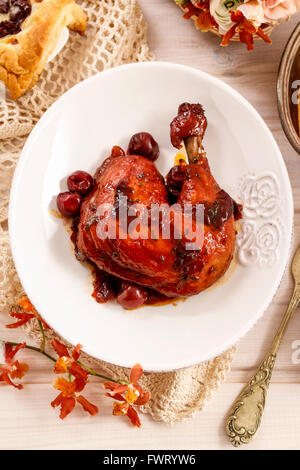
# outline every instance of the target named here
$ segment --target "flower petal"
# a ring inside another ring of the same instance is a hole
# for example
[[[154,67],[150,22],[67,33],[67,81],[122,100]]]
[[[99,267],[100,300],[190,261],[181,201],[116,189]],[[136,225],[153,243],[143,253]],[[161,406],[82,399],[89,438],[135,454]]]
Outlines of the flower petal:
[[[19,379],[23,377],[28,370],[29,368],[27,364],[25,363],[19,363],[19,361],[15,361],[11,366],[11,370],[10,375],[12,379],[17,378]]]
[[[63,419],[69,414],[71,413],[74,408],[76,403],[75,398],[71,397],[63,397],[61,401],[61,405],[60,418]]]
[[[18,304],[24,311],[28,313],[29,312],[36,312],[36,311],[34,307],[27,296],[24,296],[18,300]]]
[[[13,383],[9,375],[8,371],[6,371],[2,369],[2,375],[0,377],[0,381],[4,381],[9,385],[14,386],[12,387],[16,388],[20,390],[23,389],[23,385],[19,384],[15,384],[14,381]],[[0,370],[1,372],[1,368]]]
[[[54,371],[56,374],[65,373],[68,371],[68,366],[71,364],[72,360],[71,358],[64,356],[60,356],[55,363],[54,367]]]
[[[70,357],[69,353],[65,345],[58,341],[59,340],[53,339],[51,343],[54,349],[59,356],[60,357],[64,356],[69,357]]]
[[[125,415],[128,413],[128,410],[130,406],[128,403],[124,403],[114,402],[113,408],[113,412],[112,413],[114,416]]]
[[[136,402],[140,395],[140,391],[132,384],[129,384],[127,388],[127,390],[125,394],[125,400],[128,402],[126,403],[132,404]]]
[[[71,382],[70,382],[63,377],[59,376],[53,383],[53,387],[61,392],[62,392],[63,397],[73,397],[75,393],[76,385],[75,381]]]
[[[86,411],[91,415],[93,416],[97,414],[98,412],[98,408],[87,400],[86,398],[81,395],[80,394],[77,398],[77,402],[79,402],[85,411]]]
[[[228,46],[230,39],[233,37],[238,26],[238,24],[234,24],[226,33],[223,37],[221,42],[221,46],[225,47]]]
[[[144,405],[149,401],[150,397],[150,393],[148,392],[143,392],[140,397],[136,400],[134,404],[138,406],[140,406]]]
[[[88,374],[80,365],[75,362],[72,362],[69,369],[70,373],[76,377],[76,378],[87,381]]]
[[[131,422],[134,426],[141,427],[141,423],[138,415],[135,409],[131,406],[129,406],[127,413],[127,415]]]
[[[77,361],[80,355],[82,346],[81,344],[77,344],[72,353],[72,356],[75,361]]]
[[[26,347],[26,343],[24,342],[22,343],[20,343],[14,347],[13,345],[8,345],[10,344],[5,343],[5,359],[7,364],[9,364],[13,361],[12,360],[18,351]]]
[[[113,390],[120,385],[114,382],[106,381],[108,382],[104,382],[104,384],[103,384],[105,389]]]
[[[124,397],[122,395],[118,394],[113,395],[109,393],[104,394],[108,397],[112,398],[116,400],[124,402],[126,401]]]
[[[120,385],[116,385],[118,386],[113,389],[115,390],[112,390],[112,395],[118,394],[122,394],[127,391],[128,385],[126,384],[122,384]]]
[[[130,373],[130,383],[134,384],[140,379],[143,374],[143,369],[141,365],[139,364],[137,364],[133,366]]]
[[[82,391],[85,387],[88,381],[88,378],[82,378],[76,377],[74,381],[74,382],[76,385],[75,391],[77,392],[77,393]]]
[[[62,401],[63,395],[61,392],[51,403],[51,406],[54,408],[60,405]]]
[[[248,51],[253,50],[254,46],[253,41],[253,35],[245,30],[243,30],[239,32],[239,36],[240,40],[241,43],[245,43],[247,45],[247,49]]]
[[[267,36],[261,28],[258,28],[257,33],[257,35],[267,43],[272,44],[272,41],[269,36]]]
[[[17,328],[25,324],[31,319],[35,317],[35,315],[30,313],[17,313],[11,312],[10,315],[11,316],[19,319],[19,321],[6,325],[6,328]]]

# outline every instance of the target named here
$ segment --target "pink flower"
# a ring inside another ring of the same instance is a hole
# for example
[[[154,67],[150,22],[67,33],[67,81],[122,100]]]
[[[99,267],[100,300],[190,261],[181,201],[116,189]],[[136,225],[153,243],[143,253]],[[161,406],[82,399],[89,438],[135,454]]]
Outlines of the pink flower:
[[[263,0],[263,5],[265,17],[267,21],[278,21],[282,19],[286,19],[297,12],[299,8],[299,0]]]

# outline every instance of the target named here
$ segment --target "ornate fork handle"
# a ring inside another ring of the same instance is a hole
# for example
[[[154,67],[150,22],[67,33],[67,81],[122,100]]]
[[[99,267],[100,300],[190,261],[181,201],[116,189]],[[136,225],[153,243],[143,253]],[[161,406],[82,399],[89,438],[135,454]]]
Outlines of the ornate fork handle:
[[[249,443],[255,436],[259,428],[261,423],[266,401],[266,397],[274,365],[279,347],[289,321],[295,310],[300,300],[300,285],[296,284],[290,303],[279,327],[269,350],[256,372],[251,378],[247,385],[243,389],[235,401],[230,410],[226,422],[226,431],[232,444],[236,447],[242,444]]]

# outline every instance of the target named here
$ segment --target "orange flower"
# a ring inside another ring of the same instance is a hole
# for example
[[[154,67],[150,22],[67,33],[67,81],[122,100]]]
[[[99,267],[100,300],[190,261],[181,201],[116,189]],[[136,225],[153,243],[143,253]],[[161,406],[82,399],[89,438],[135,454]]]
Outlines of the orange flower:
[[[60,418],[63,419],[74,409],[76,402],[80,404],[86,412],[93,416],[98,413],[98,408],[87,400],[85,397],[79,394],[83,389],[82,384],[77,378],[70,382],[62,377],[58,377],[53,384],[54,388],[55,388],[61,392],[51,403],[51,406],[55,408],[55,407],[60,406]]]
[[[271,39],[263,32],[262,28],[256,28],[251,22],[247,20],[242,12],[237,10],[238,11],[231,11],[231,20],[235,23],[227,32],[222,39],[221,45],[226,47],[229,43],[230,39],[234,36],[235,32],[239,32],[239,37],[241,42],[246,44],[248,50],[253,50],[253,36],[255,33],[260,37],[267,43],[272,43]]]
[[[55,350],[59,357],[59,358],[55,363],[54,372],[58,374],[61,373],[65,373],[69,372],[77,378],[77,380],[82,381],[85,385],[87,382],[87,377],[88,375],[86,371],[78,364],[76,362],[79,358],[82,345],[78,344],[73,350],[71,357],[65,345],[59,342],[58,340],[54,339],[51,344]]]
[[[69,353],[65,345],[54,338],[51,344],[60,358],[55,362],[54,371],[56,373],[71,373],[76,378],[72,381],[69,381],[62,377],[57,378],[54,383],[54,387],[62,392],[51,403],[52,407],[60,406],[60,418],[64,419],[74,408],[77,401],[83,408],[86,411],[92,415],[94,415],[98,412],[98,408],[92,404],[83,396],[79,394],[85,387],[88,381],[88,373],[75,361],[79,360],[81,345],[79,344],[74,348],[71,355]]]
[[[14,357],[19,350],[25,348],[26,343],[18,344],[15,348],[11,345],[5,343],[5,364],[0,365],[0,381],[4,381],[8,384],[18,389],[22,389],[24,385],[16,384],[11,380],[17,378],[19,379],[22,378],[29,368],[27,364],[23,363],[19,363],[19,360],[13,361]]]
[[[19,306],[25,311],[23,312],[10,312],[10,316],[18,319],[20,320],[16,322],[5,326],[8,328],[17,328],[27,323],[30,319],[35,318],[36,318],[41,321],[41,322],[46,329],[50,329],[50,327],[44,321],[40,316],[31,303],[27,296],[21,297],[18,301]]]
[[[204,32],[209,31],[212,27],[217,25],[216,22],[210,13],[209,1],[205,0],[204,1],[200,1],[194,4],[187,2],[184,6],[185,13],[182,18],[189,19],[194,16],[197,17],[196,24],[197,28],[202,30]]]
[[[106,395],[119,401],[114,403],[113,411],[113,415],[127,415],[134,426],[140,427],[141,425],[140,420],[136,411],[132,405],[141,406],[145,404],[149,401],[150,396],[149,392],[145,392],[137,383],[143,374],[143,370],[140,364],[136,364],[131,370],[129,383],[120,384],[112,382],[105,382],[104,387],[112,392],[106,394]]]

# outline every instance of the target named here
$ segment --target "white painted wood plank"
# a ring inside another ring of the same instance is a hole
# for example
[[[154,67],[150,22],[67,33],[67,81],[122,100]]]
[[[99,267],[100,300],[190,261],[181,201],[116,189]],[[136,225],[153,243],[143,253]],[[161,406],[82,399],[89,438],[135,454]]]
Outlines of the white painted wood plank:
[[[104,397],[98,386],[90,385],[86,396],[96,403],[100,403],[101,414],[91,417],[78,408],[64,421],[59,420],[57,411],[49,406],[56,393],[49,385],[29,385],[21,392],[1,386],[0,414],[1,418],[0,437],[0,449],[103,449],[107,450],[118,449],[232,449],[224,430],[225,414],[243,384],[225,384],[203,411],[196,414],[193,418],[171,426],[155,422],[148,416],[142,416],[142,428],[138,429],[132,427],[124,417],[111,417],[112,401]],[[292,449],[299,448],[300,425],[299,404],[300,385],[273,384],[270,391],[262,429],[254,442],[242,448],[253,449]]]

